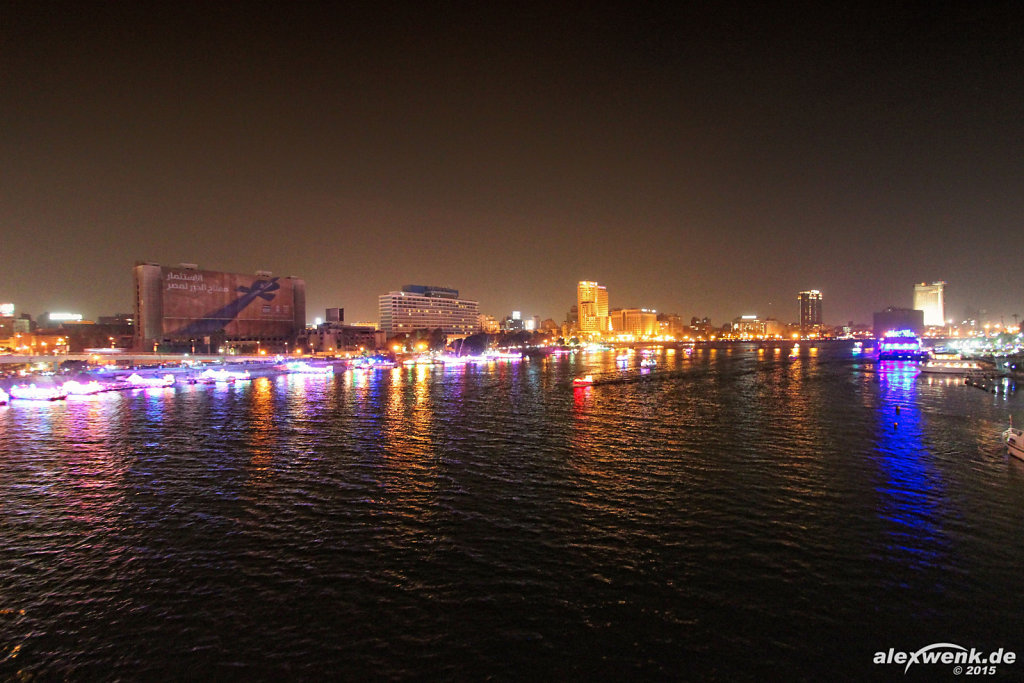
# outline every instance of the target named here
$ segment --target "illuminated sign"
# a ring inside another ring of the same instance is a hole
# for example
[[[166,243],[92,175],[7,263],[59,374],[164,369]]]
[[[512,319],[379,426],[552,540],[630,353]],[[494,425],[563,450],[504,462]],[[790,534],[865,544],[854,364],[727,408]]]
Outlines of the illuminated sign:
[[[15,308],[13,303],[4,303],[0,305],[0,316],[5,317],[13,317]]]
[[[178,268],[163,268],[161,280],[164,334],[179,336],[201,336],[222,332],[228,335],[249,336],[271,335],[286,336],[291,334],[294,323],[294,294],[291,280],[276,277],[247,275],[208,271],[187,270]]]
[[[71,321],[78,322],[83,320],[82,314],[64,313],[50,313],[48,316],[49,320],[55,322],[62,322]]]

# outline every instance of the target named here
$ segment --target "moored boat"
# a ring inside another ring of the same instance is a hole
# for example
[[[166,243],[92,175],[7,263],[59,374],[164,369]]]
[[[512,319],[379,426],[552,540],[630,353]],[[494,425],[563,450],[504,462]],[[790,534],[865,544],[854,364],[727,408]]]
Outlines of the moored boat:
[[[65,399],[68,393],[61,387],[53,386],[38,386],[34,384],[28,385],[17,385],[10,387],[9,395],[10,399],[44,401],[53,401]]]
[[[333,374],[334,370],[333,365],[315,365],[302,361],[294,361],[286,364],[286,369],[289,374],[303,374],[322,375]]]
[[[885,333],[884,337],[878,341],[878,360],[921,360],[927,357],[927,353],[923,348],[921,340],[912,330],[893,330]]]
[[[207,369],[195,380],[204,384],[227,383],[233,383],[239,381],[247,381],[251,379],[251,374],[247,371],[230,371],[226,369]]]
[[[920,369],[922,373],[962,375],[975,375],[993,371],[993,368],[984,366],[980,361],[964,359],[957,354],[940,354],[921,362]]]
[[[108,387],[95,380],[84,383],[74,380],[70,380],[63,383],[63,389],[69,395],[73,395],[80,396],[97,394],[103,392],[108,391]]]
[[[574,379],[573,382],[574,387],[582,387],[591,386],[593,383],[593,379],[592,375],[586,375],[586,376]]]
[[[1010,454],[1024,461],[1024,433],[1021,429],[1015,428],[1011,426],[1002,433],[1002,439]]]

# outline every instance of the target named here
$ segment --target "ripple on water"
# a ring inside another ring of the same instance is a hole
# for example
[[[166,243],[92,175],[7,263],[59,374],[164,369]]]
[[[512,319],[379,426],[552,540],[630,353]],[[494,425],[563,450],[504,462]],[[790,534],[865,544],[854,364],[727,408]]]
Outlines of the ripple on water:
[[[328,379],[263,379],[228,389],[201,387],[107,395],[96,401],[0,409],[3,466],[0,470],[0,678],[32,673],[47,678],[272,678],[335,674],[354,677],[547,678],[685,677],[752,680],[782,669],[794,678],[819,678],[827,666],[871,677],[870,652],[946,641],[979,647],[1011,647],[1022,602],[1015,580],[1024,556],[1019,530],[1024,514],[1024,467],[1007,459],[996,438],[1007,412],[1019,411],[1016,397],[993,398],[964,386],[869,372],[826,350],[790,363],[750,348],[659,357],[673,377],[573,390],[569,378],[580,374],[615,375],[614,353],[459,371],[426,368]]]

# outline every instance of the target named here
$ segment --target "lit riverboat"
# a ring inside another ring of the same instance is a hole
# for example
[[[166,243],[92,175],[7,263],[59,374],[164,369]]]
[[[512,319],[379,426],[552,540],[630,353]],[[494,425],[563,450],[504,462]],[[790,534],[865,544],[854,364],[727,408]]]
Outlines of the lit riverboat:
[[[921,373],[956,375],[960,376],[981,374],[992,371],[992,367],[987,367],[977,360],[966,360],[955,354],[940,354],[921,362],[920,369]]]
[[[61,387],[53,386],[38,386],[34,384],[28,385],[20,385],[12,386],[9,393],[10,399],[44,401],[53,401],[65,399],[68,393]]]
[[[885,333],[884,337],[879,342],[878,360],[921,360],[927,357],[927,352],[923,349],[921,339],[912,330],[894,330]]]
[[[249,371],[230,371],[226,369],[207,369],[195,380],[204,384],[227,383],[234,383],[240,381],[247,381],[251,379]]]

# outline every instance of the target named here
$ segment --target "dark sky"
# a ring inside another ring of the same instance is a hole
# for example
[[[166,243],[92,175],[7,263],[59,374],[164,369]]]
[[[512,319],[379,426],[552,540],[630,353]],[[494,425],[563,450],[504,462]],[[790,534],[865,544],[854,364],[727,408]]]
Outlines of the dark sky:
[[[240,272],[262,269],[306,279],[310,320],[328,306],[344,306],[347,320],[377,320],[376,296],[411,282],[455,287],[499,319],[513,309],[562,321],[575,296],[575,281],[592,278],[608,286],[611,307],[646,307],[724,322],[746,312],[795,321],[799,289],[821,289],[826,322],[863,321],[887,305],[911,305],[913,283],[946,279],[951,317],[976,308],[995,321],[1024,311],[1024,30],[1015,3],[862,4],[700,3],[669,10],[661,3],[508,3],[320,6],[309,3],[49,3],[32,1],[0,3],[0,301],[15,301],[20,311],[71,310],[94,316],[132,309],[131,267],[138,259]]]

